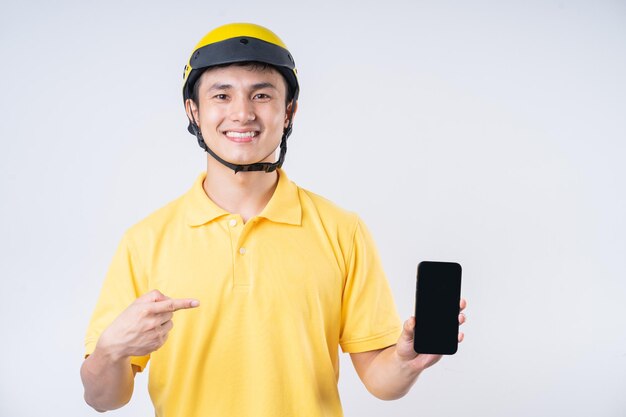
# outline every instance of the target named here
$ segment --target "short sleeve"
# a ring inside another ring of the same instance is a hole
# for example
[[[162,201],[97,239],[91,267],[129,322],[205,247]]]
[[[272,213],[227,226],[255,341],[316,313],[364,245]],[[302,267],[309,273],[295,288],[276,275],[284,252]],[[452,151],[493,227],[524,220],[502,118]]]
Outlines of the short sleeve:
[[[112,322],[120,314],[137,298],[148,291],[147,280],[143,277],[131,244],[131,240],[127,232],[119,245],[111,263],[103,284],[96,306],[89,323],[85,339],[85,357],[91,354],[94,350],[101,334]],[[149,359],[149,355],[139,357],[131,357],[131,364],[137,365],[142,372]]]
[[[342,305],[340,344],[343,352],[354,353],[369,351],[384,348],[395,344],[401,333],[402,326],[388,281],[382,268],[379,256],[371,236],[363,223],[359,220],[354,234],[352,251],[349,258],[346,281],[343,294]]]

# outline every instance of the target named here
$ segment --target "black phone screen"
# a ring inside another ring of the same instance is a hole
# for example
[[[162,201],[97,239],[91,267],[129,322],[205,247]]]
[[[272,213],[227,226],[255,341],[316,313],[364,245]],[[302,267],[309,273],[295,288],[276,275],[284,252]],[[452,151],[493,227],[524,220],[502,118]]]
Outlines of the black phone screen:
[[[460,311],[461,275],[462,268],[458,263],[425,261],[418,264],[415,312],[416,322],[414,340],[414,350],[418,353],[443,354],[450,355],[456,353],[458,345],[458,332],[459,328],[458,317]]]

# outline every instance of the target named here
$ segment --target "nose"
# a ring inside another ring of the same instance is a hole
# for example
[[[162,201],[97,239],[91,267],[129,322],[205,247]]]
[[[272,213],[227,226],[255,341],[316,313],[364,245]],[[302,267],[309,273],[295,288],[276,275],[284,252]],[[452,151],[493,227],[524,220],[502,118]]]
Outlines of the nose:
[[[247,97],[238,97],[232,100],[231,104],[230,119],[235,122],[244,123],[255,120],[256,117],[253,104]]]

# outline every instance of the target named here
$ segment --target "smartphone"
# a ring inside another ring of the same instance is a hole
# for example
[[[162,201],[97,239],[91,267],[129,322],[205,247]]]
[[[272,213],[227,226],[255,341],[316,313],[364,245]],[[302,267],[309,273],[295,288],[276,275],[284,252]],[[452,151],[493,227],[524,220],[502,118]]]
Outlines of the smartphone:
[[[419,263],[417,273],[417,283],[416,287],[414,349],[416,353],[422,353],[452,355],[458,350],[458,333],[459,329],[458,316],[460,312],[461,277],[462,269],[459,263],[424,261]]]

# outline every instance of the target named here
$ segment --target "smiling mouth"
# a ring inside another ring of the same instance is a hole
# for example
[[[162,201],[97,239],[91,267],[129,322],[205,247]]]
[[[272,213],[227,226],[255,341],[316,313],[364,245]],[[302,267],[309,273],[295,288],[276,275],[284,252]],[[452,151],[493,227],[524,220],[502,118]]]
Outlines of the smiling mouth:
[[[258,136],[259,132],[257,131],[235,132],[237,131],[227,131],[223,133],[229,138],[236,141],[248,141]]]

